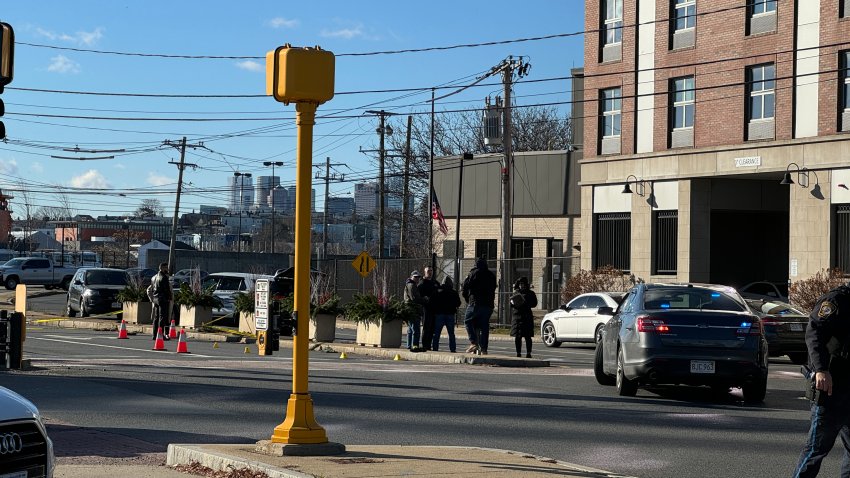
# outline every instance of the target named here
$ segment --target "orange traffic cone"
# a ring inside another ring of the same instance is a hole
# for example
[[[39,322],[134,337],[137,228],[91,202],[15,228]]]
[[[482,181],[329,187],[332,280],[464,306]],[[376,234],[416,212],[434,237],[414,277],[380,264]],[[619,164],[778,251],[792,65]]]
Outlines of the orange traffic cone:
[[[176,327],[175,319],[172,318],[171,321],[169,328],[169,339],[173,339],[177,338],[177,331]]]
[[[128,339],[128,336],[126,328],[126,324],[125,320],[122,319],[118,332],[118,339]]]
[[[177,347],[177,353],[189,353],[187,346],[185,328],[182,328],[179,334],[179,339]]]
[[[163,332],[162,327],[159,327],[158,330],[153,350],[158,351],[166,351],[163,336]]]

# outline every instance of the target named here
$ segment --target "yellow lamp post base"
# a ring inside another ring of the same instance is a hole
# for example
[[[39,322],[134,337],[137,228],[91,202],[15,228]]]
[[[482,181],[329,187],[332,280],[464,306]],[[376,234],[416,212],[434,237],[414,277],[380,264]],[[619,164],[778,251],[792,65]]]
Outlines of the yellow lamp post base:
[[[288,401],[285,421],[276,427],[271,438],[272,443],[299,444],[316,444],[328,442],[326,431],[315,421],[312,400],[309,394],[297,394],[293,393]]]

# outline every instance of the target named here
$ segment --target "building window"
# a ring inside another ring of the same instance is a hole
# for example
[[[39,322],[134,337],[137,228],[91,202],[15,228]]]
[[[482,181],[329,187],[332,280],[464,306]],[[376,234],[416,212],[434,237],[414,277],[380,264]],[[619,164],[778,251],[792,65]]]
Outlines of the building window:
[[[776,11],[777,0],[753,0],[751,8],[751,15],[754,16],[761,14],[771,13]]]
[[[678,211],[673,210],[671,211],[655,211],[653,221],[653,274],[660,275],[675,275],[677,271],[678,227]]]
[[[621,133],[621,111],[622,105],[621,92],[621,88],[610,88],[602,91],[603,112],[602,127],[602,131],[603,138],[615,137],[619,137]]]
[[[674,22],[674,31],[680,31],[694,28],[696,20],[696,0],[675,0]]]
[[[834,232],[832,266],[841,270],[846,274],[850,273],[850,205],[843,204],[834,206],[833,212]]]
[[[603,0],[604,8],[603,10],[604,16],[603,30],[604,34],[604,45],[610,45],[622,43],[623,9],[623,0]]]
[[[630,213],[605,213],[607,214],[596,214],[595,221],[594,268],[610,266],[625,272],[630,272],[630,247],[631,243],[630,220]]]
[[[749,120],[753,121],[773,119],[775,114],[775,66],[772,64],[750,67],[748,76],[750,105],[749,106]]]
[[[694,77],[685,77],[673,80],[673,115],[673,130],[678,129],[693,128],[694,124],[695,102],[695,93],[694,88],[695,86]]]
[[[488,261],[488,266],[493,270],[495,270],[498,256],[497,241],[496,239],[477,239],[475,242],[475,258],[483,258]]]
[[[842,101],[844,112],[850,111],[850,51],[841,52],[841,76],[843,77],[842,88]]]

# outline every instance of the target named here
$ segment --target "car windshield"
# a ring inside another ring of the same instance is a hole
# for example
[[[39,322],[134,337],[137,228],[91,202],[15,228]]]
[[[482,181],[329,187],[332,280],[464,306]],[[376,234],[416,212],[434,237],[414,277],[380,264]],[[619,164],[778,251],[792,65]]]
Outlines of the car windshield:
[[[20,258],[16,258],[18,259],[13,259],[8,261],[4,264],[5,266],[14,267],[19,267],[21,263],[22,263],[27,259]]]
[[[715,290],[692,287],[686,288],[660,288],[647,290],[644,295],[644,308],[648,310],[664,309],[689,309],[731,311],[740,312],[745,310],[744,305],[730,295]]]
[[[86,272],[85,279],[85,283],[89,285],[127,285],[127,276],[125,272],[116,270],[92,270]]]
[[[750,305],[756,310],[764,314],[775,315],[797,315],[803,316],[807,315],[787,303],[776,301],[749,301]]]

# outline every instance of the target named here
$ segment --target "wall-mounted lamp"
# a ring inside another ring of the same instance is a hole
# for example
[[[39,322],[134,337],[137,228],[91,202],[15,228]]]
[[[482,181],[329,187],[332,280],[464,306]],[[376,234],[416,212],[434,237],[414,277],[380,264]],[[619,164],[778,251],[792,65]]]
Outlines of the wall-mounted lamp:
[[[783,178],[780,182],[781,185],[791,185],[796,183],[792,180],[791,168],[794,167],[797,174],[797,182],[800,186],[804,188],[808,188],[809,184],[809,170],[805,168],[800,168],[797,164],[792,162],[787,166],[786,171]]]
[[[634,183],[637,187],[637,194],[640,196],[645,196],[645,182],[639,179],[634,175],[628,175],[624,188],[622,192],[624,194],[632,194],[633,192],[630,186],[630,183]],[[634,181],[629,181],[629,178],[634,178]]]

